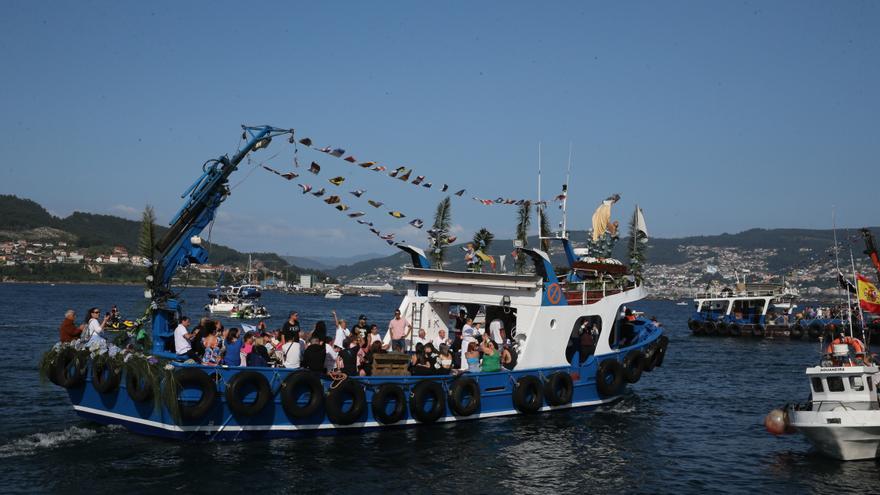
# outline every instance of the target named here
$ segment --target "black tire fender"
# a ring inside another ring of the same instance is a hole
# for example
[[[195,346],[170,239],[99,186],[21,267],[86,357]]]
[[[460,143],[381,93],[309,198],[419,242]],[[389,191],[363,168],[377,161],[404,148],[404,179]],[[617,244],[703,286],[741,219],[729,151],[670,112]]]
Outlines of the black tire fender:
[[[423,380],[416,385],[412,390],[412,394],[410,398],[410,412],[415,419],[422,423],[433,423],[442,417],[445,413],[446,405],[445,396],[442,385],[436,381],[428,380]],[[430,397],[434,400],[431,409],[425,411],[425,405]]]
[[[246,370],[236,373],[226,384],[225,397],[228,407],[235,415],[249,417],[257,414],[264,409],[273,396],[268,379],[262,374],[255,371]],[[244,395],[241,390],[248,385],[254,386],[258,394],[252,403],[248,404],[244,402]]]
[[[363,387],[356,380],[346,379],[330,390],[326,396],[325,407],[329,419],[334,423],[340,425],[349,425],[359,420],[365,411],[366,403],[366,395]],[[351,401],[350,407],[346,410],[343,404],[348,396]]]
[[[519,378],[516,383],[512,396],[513,402],[516,409],[525,414],[530,414],[538,412],[541,408],[543,404],[543,394],[541,381],[536,377],[531,375],[527,375]]]
[[[324,387],[319,377],[315,374],[309,371],[299,371],[290,374],[282,383],[280,394],[282,406],[286,414],[292,418],[304,418],[313,415],[323,406],[325,401],[324,394]],[[299,397],[298,391],[303,388],[307,389],[310,395],[308,403],[302,406],[298,402]]]
[[[372,397],[371,404],[372,413],[374,418],[381,423],[388,425],[396,423],[406,418],[407,404],[406,392],[399,385],[386,383],[381,385]],[[389,413],[387,409],[389,400],[393,400],[395,404],[394,409]]]
[[[570,374],[566,372],[555,372],[548,377],[544,385],[544,393],[545,399],[550,406],[558,406],[570,404],[572,400],[574,391],[574,384]]]
[[[213,406],[215,402],[217,394],[216,385],[209,375],[200,369],[193,367],[183,367],[174,372],[174,379],[179,383],[181,392],[188,385],[201,391],[201,397],[197,403],[190,405],[182,403],[178,395],[178,403],[180,403],[181,418],[185,420],[197,420],[205,416]]]
[[[449,406],[456,415],[463,416],[469,416],[479,411],[481,404],[480,388],[476,380],[467,376],[463,376],[455,380],[450,388],[448,400]]]
[[[602,397],[611,397],[619,394],[624,384],[624,368],[616,359],[606,359],[601,362],[597,370],[596,380],[597,390]]]

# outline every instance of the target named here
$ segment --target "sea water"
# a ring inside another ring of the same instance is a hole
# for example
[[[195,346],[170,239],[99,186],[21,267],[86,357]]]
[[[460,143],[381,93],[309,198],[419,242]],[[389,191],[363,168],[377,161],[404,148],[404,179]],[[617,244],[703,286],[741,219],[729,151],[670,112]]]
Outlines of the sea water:
[[[91,305],[105,312],[115,303],[127,318],[143,312],[142,288],[121,286],[0,284],[0,493],[80,492],[125,493],[281,493],[285,492],[406,493],[743,493],[872,492],[880,476],[876,461],[840,462],[815,455],[801,436],[772,437],[761,424],[766,412],[787,402],[807,400],[810,392],[802,370],[817,360],[818,343],[691,336],[685,325],[691,308],[660,301],[643,301],[635,307],[662,321],[671,342],[663,366],[643,376],[621,401],[604,411],[590,413],[574,410],[337,436],[230,443],[180,443],[132,434],[120,427],[99,426],[76,417],[63,388],[40,383],[36,368],[40,355],[58,339],[57,329],[67,308],[75,309],[81,318]],[[402,298],[388,295],[378,299],[345,296],[340,300],[268,292],[261,300],[273,314],[268,326],[279,327],[290,310],[297,310],[305,328],[323,318],[332,329],[332,309],[353,324],[361,313],[384,328]],[[201,316],[208,290],[189,288],[182,295],[191,316]],[[229,327],[238,321],[224,320]]]

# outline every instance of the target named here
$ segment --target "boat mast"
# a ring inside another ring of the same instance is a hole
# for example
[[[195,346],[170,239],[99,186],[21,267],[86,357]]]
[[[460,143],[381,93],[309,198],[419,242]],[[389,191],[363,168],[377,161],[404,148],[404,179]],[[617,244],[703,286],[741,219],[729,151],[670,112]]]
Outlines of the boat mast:
[[[538,210],[538,221],[539,241],[543,236],[542,223],[540,220],[541,210],[541,170],[542,166],[541,147],[541,140],[538,143],[538,170],[537,193],[537,204],[536,206]]]
[[[562,206],[563,212],[562,229],[561,236],[566,239],[568,238],[567,233],[567,201],[569,188],[572,157],[572,143],[570,140],[569,146],[568,163],[565,183],[563,187],[563,202]]]
[[[835,208],[832,206],[832,219],[834,242],[834,250],[836,266],[838,274],[841,274],[839,259],[839,250],[836,227],[836,215]],[[852,324],[852,315],[850,295],[850,291],[846,290],[847,300],[847,306],[848,318],[850,323],[850,327],[849,331],[850,337],[853,337]],[[839,296],[841,288],[839,283],[838,286],[838,294]]]
[[[864,315],[860,305],[858,307],[859,315],[858,313],[862,339],[867,347],[870,343],[869,339],[870,333],[866,334],[865,329],[866,328]],[[851,264],[853,280],[853,287],[858,287],[858,282],[852,249],[850,249]],[[852,314],[852,306],[850,303],[850,314]],[[851,318],[851,329],[854,323]],[[847,291],[848,295],[850,292],[848,289]]]

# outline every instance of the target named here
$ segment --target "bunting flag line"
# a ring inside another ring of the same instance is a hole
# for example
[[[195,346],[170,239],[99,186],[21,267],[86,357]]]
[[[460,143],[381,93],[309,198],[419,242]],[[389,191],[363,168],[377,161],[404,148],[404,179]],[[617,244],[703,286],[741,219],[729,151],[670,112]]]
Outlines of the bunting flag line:
[[[340,148],[336,148],[329,152],[330,155],[338,158],[343,156],[345,154],[345,150]]]
[[[422,228],[424,224],[422,220],[420,219],[415,219],[408,223],[418,229]]]
[[[404,214],[398,211],[390,211],[389,214],[390,215],[395,218],[404,218],[405,216]]]
[[[322,188],[320,190],[310,193],[316,197],[320,197],[324,195],[326,189]]]
[[[423,180],[424,182],[425,176],[417,176],[411,183],[415,185],[420,185]]]
[[[305,194],[311,191],[312,190],[312,186],[311,185],[303,184],[298,184],[302,189],[303,190],[302,193]]]
[[[336,206],[336,209],[343,212],[349,209],[350,208],[346,205],[344,204],[340,204]]]
[[[382,172],[386,170],[387,170],[385,166],[378,166],[374,168],[371,170],[378,172]]]
[[[333,195],[324,200],[324,202],[328,204],[335,204],[340,202],[341,200],[338,196]]]
[[[312,173],[317,175],[320,171],[321,169],[320,165],[316,162],[312,160],[309,170]]]
[[[290,172],[288,173],[280,174],[281,176],[282,177],[288,180],[288,181],[296,178],[300,175],[292,172]]]
[[[365,168],[369,168],[374,166],[377,165],[377,162],[369,161],[367,162],[363,162],[358,164],[360,167]]]
[[[345,157],[344,160],[350,162],[350,163],[354,163],[357,162],[357,161],[355,157],[350,155],[350,156]]]
[[[399,177],[398,178],[398,179],[404,181],[408,181],[410,176],[412,172],[412,169],[405,171],[407,172]]]
[[[359,189],[357,190],[349,192],[356,197],[360,198],[360,197],[367,191],[363,189]]]
[[[345,178],[341,176],[336,177],[328,180],[332,185],[337,186],[341,185],[345,180]]]
[[[397,175],[406,170],[405,167],[399,167],[393,171],[389,173],[389,176],[392,177],[396,178],[398,176]]]
[[[365,215],[365,212],[361,211],[357,211],[359,212],[354,212],[347,215],[351,218],[356,218]]]
[[[378,208],[381,207],[384,203],[372,200],[368,200],[368,204],[374,207],[374,208]]]

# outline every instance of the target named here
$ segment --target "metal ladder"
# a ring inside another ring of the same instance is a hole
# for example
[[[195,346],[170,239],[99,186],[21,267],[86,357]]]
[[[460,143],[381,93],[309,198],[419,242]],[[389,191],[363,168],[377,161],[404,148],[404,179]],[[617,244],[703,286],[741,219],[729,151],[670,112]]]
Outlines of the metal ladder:
[[[412,332],[410,336],[410,350],[414,350],[414,345],[412,344],[414,336],[422,329],[422,325],[423,311],[424,303],[412,302],[410,313],[412,326],[413,327]]]

